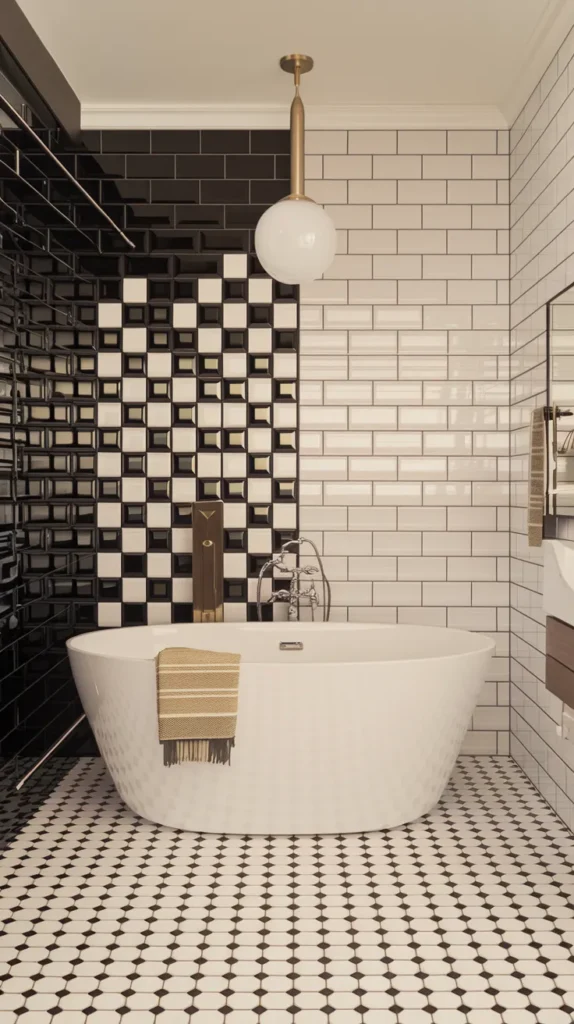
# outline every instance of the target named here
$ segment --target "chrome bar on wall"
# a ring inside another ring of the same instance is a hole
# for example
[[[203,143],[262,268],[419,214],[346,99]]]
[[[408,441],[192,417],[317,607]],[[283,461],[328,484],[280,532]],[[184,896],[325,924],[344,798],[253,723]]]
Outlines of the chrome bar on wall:
[[[68,737],[85,719],[86,715],[82,714],[52,745],[22,778],[18,782],[15,787],[15,791],[19,791],[29,779],[48,759]]]
[[[86,200],[95,208],[113,230],[130,248],[134,249],[135,245],[115,223],[90,194],[80,183],[36,133],[21,115],[4,96],[0,93],[0,107],[18,127],[25,131],[50,158],[81,193]]]

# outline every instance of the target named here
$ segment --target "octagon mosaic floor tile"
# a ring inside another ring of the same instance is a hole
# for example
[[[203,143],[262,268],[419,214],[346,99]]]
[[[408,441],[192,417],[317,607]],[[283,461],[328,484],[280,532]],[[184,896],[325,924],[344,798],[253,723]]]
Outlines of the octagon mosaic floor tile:
[[[121,804],[100,760],[85,758],[75,765],[14,840],[1,861],[3,933],[0,938],[0,1021],[4,1024],[155,1024],[360,1024],[569,1024],[574,1018],[573,838],[509,758],[462,758],[440,805],[423,819],[387,832],[306,837],[253,837],[198,834],[167,829],[139,819]]]

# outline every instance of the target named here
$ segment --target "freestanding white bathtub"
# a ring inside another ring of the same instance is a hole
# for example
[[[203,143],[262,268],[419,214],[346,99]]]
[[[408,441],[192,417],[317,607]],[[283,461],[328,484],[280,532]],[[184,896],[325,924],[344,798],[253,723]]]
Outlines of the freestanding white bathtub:
[[[249,834],[309,834],[366,831],[396,826],[428,812],[440,799],[469,724],[494,645],[488,636],[456,630],[417,626],[255,623],[251,624],[198,624],[123,628],[96,631],[68,640],[68,650],[81,701],[119,795],[132,810],[155,823],[196,831]],[[155,655],[167,646],[185,646],[240,653],[239,714],[231,766],[189,763],[164,768],[157,726]],[[303,650],[281,650],[285,641],[303,643]]]

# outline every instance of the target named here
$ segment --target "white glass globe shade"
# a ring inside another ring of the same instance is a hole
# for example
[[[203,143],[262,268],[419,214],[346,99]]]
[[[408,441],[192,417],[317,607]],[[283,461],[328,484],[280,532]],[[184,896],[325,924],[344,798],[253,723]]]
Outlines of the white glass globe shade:
[[[322,207],[311,201],[304,200],[283,200],[270,207],[261,217],[257,225],[255,235],[255,247],[258,258],[265,271],[277,281],[288,284],[300,284],[316,280],[326,271],[333,261],[336,249],[336,232],[332,221]]]

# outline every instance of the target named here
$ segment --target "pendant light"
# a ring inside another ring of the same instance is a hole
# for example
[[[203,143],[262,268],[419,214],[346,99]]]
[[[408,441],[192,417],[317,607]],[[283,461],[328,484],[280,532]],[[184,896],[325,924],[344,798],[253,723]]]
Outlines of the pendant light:
[[[313,69],[313,59],[304,55],[294,54],[283,57],[280,62],[281,70],[294,75],[295,92],[290,115],[291,149],[291,193],[266,211],[259,220],[255,234],[255,247],[258,258],[264,270],[277,281],[289,284],[302,284],[318,279],[332,263],[336,249],[336,232],[332,221],[323,208],[304,195],[304,107],[299,93],[300,75]]]

